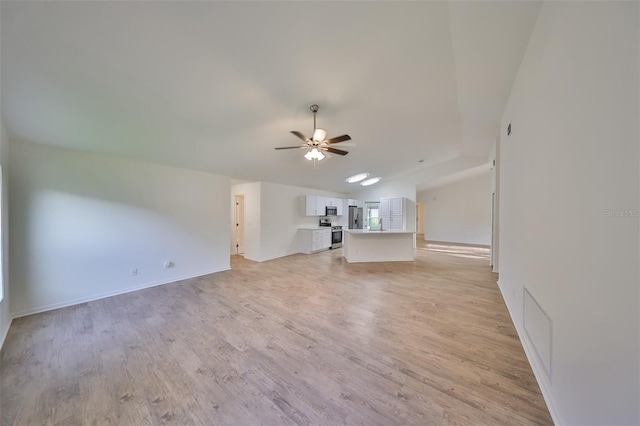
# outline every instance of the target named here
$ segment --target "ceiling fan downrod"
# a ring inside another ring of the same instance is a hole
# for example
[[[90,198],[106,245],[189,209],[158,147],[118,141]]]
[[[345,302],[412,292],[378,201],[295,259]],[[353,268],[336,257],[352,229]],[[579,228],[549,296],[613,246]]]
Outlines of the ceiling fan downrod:
[[[316,104],[314,104],[310,106],[310,110],[311,110],[314,116],[314,133],[316,129],[316,115],[319,109],[319,106]]]

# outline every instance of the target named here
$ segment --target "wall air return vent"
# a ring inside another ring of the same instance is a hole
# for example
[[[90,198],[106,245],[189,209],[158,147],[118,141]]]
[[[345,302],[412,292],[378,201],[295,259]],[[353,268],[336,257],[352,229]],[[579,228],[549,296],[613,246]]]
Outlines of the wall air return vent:
[[[527,336],[544,368],[546,374],[549,379],[551,378],[552,331],[552,322],[550,318],[525,287],[523,301],[524,306],[523,313],[523,323]]]

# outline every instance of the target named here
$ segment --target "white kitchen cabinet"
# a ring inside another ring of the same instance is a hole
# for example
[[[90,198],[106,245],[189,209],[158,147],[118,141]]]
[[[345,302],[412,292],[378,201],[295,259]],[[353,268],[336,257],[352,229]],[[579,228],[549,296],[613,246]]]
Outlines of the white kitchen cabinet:
[[[331,228],[323,229],[310,229],[300,228],[298,232],[299,244],[299,252],[307,254],[311,254],[320,251],[329,249],[331,245]]]
[[[344,199],[345,202],[347,207],[349,206],[364,207],[364,203],[361,201],[354,199]],[[345,207],[345,211],[347,210]]]
[[[396,198],[390,198],[391,215],[399,216],[403,215],[403,210],[404,198],[398,197]]]
[[[307,195],[301,197],[301,210],[300,212],[302,216],[324,216],[326,212],[326,198],[313,195]]]
[[[328,249],[331,247],[332,239],[332,232],[330,227],[329,229],[325,229],[321,230],[322,234],[322,249]]]
[[[343,216],[344,212],[343,200],[338,198],[326,197],[311,195],[301,196],[301,210],[300,212],[302,216],[326,216],[326,206],[335,206],[337,209],[337,216]]]
[[[317,202],[317,197],[311,195],[301,196],[301,216],[316,216]]]
[[[326,214],[327,198],[325,197],[318,196],[317,210],[316,211],[318,216],[325,216]]]
[[[406,199],[401,197],[397,197],[393,198],[380,198],[379,213],[383,229],[388,230],[406,230],[406,210],[405,212]]]
[[[404,230],[404,221],[402,216],[389,216],[388,227],[386,224],[383,229],[394,230]]]
[[[343,199],[337,198],[326,198],[326,205],[329,206],[336,207],[337,211],[337,216],[342,216],[344,213]]]
[[[385,216],[389,216],[390,214],[390,209],[391,207],[389,198],[382,198],[380,199],[379,208],[379,215],[380,217]]]

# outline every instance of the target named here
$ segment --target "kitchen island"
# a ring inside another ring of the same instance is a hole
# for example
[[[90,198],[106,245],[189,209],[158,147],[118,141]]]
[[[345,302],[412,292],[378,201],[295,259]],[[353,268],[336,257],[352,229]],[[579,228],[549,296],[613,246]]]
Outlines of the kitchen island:
[[[414,248],[415,232],[411,231],[393,230],[373,231],[362,229],[343,229],[343,256],[348,263],[369,262],[400,261],[413,261],[415,257]]]

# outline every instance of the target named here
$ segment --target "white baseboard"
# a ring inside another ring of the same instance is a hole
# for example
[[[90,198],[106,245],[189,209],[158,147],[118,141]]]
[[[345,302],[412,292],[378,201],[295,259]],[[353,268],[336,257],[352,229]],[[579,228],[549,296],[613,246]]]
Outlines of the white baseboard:
[[[435,244],[448,245],[452,245],[467,246],[472,247],[491,248],[491,246],[486,244],[478,243],[461,242],[447,241],[433,240],[429,240],[425,239],[424,241],[427,243]]]
[[[275,255],[265,257],[257,258],[253,258],[247,257],[245,256],[246,259],[258,262],[263,262],[273,260],[292,255],[300,253],[298,252],[294,252],[292,253],[286,253]]]
[[[229,268],[225,268],[197,273],[179,277],[175,277],[168,280],[157,281],[136,286],[109,292],[101,293],[85,297],[42,306],[28,309],[10,314],[12,319],[13,319],[39,313],[75,305],[131,292],[184,280],[190,279],[223,271],[231,269]]]
[[[514,316],[509,303],[507,301],[507,296],[499,280],[497,281],[498,286],[515,328],[528,360],[538,384],[550,414],[555,425],[560,425],[564,424],[561,420],[559,413],[552,398],[551,385],[548,377],[545,372],[544,366],[538,359],[534,349],[519,321]]]

